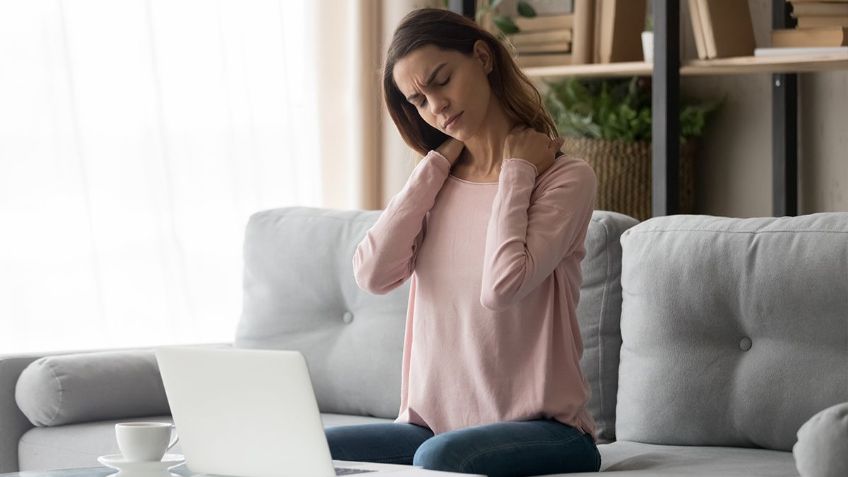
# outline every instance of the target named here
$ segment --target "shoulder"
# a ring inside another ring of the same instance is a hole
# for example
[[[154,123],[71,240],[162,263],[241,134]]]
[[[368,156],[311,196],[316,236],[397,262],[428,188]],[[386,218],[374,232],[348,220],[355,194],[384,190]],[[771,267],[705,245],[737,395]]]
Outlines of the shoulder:
[[[581,188],[590,189],[593,194],[597,185],[597,177],[592,167],[584,160],[578,157],[565,154],[556,158],[552,166],[537,178],[537,188],[543,191],[548,191],[563,188],[570,188],[568,189]]]
[[[593,208],[597,189],[597,178],[593,169],[585,160],[567,154],[557,158],[551,167],[538,177],[531,199],[531,203],[538,206],[546,206],[566,211],[573,211],[588,208]]]

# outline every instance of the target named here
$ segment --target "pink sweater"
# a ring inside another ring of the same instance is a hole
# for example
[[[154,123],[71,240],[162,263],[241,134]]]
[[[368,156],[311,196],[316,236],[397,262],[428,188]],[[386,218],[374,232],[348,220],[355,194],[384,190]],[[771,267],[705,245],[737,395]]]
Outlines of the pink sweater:
[[[356,283],[364,290],[385,295],[411,277],[402,366],[401,406],[396,422],[408,422],[428,427],[436,434],[455,429],[504,421],[552,418],[594,435],[596,425],[586,407],[590,392],[579,365],[583,347],[575,312],[582,280],[580,263],[585,253],[584,240],[593,209],[597,177],[585,161],[561,155],[537,180],[534,164],[517,158],[504,159],[498,182],[480,183],[462,180],[450,174],[450,162],[436,151],[430,151],[413,171],[405,186],[391,201],[357,247],[353,260]]]

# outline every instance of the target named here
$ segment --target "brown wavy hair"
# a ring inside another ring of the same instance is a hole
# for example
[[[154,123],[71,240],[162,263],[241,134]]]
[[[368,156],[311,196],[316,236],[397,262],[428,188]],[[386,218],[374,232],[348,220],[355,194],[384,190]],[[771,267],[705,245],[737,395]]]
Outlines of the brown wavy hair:
[[[420,8],[412,11],[404,17],[395,31],[387,53],[383,71],[383,94],[389,113],[405,142],[422,155],[440,146],[449,136],[428,124],[420,116],[414,105],[408,103],[394,81],[393,69],[397,61],[416,49],[428,45],[433,45],[444,50],[455,50],[469,57],[473,52],[473,46],[478,39],[484,41],[493,53],[493,69],[488,75],[489,84],[494,94],[500,101],[510,119],[554,138],[558,136],[555,123],[544,107],[539,92],[519,68],[506,46],[498,39],[472,20],[452,11],[433,8]]]

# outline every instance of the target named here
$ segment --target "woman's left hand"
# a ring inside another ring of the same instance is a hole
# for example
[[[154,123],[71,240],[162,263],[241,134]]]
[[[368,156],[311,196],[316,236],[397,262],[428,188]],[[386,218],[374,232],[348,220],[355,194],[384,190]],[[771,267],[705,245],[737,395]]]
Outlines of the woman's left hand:
[[[545,134],[522,125],[512,129],[505,139],[503,151],[503,158],[518,158],[526,160],[536,166],[537,172],[537,176],[540,175],[552,165],[560,148],[564,142],[564,138],[560,137],[552,139]]]

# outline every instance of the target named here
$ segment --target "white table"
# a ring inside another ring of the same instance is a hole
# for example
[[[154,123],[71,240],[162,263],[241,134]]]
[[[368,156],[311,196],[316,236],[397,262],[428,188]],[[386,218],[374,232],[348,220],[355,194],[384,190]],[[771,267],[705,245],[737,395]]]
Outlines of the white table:
[[[426,470],[419,467],[393,464],[382,464],[333,460],[334,467],[351,468],[364,467],[381,470],[392,470],[384,474],[394,477],[435,477],[442,476],[447,477],[451,476],[486,477],[478,474],[465,474]],[[82,468],[42,471],[26,471],[11,473],[1,473],[0,477],[107,477],[118,472],[114,469],[103,467],[92,467],[90,468]],[[170,476],[166,473],[155,473],[149,477],[186,477],[199,476],[203,474],[194,474],[184,464],[170,471]],[[374,473],[351,474],[356,477],[361,476],[366,477]],[[132,477],[147,477],[147,474],[141,475],[136,474]]]

